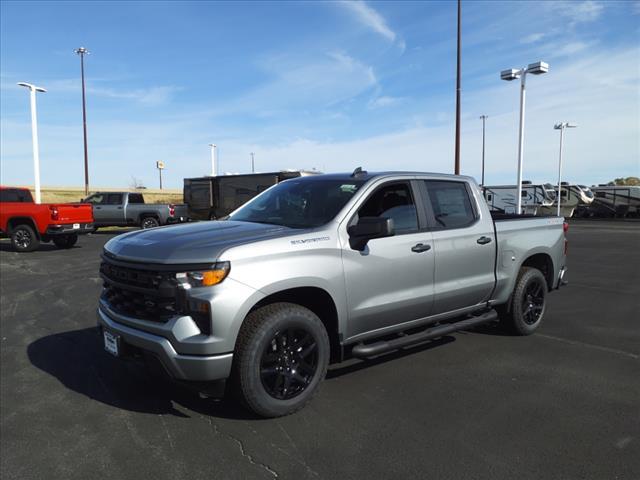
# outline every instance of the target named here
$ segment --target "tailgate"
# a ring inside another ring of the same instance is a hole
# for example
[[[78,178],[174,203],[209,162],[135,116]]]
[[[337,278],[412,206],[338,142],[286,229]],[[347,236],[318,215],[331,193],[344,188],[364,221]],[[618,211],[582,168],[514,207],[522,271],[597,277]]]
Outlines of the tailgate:
[[[93,223],[93,214],[92,205],[87,203],[79,203],[75,204],[58,204],[50,205],[50,208],[56,208],[58,211],[58,218],[55,223]]]

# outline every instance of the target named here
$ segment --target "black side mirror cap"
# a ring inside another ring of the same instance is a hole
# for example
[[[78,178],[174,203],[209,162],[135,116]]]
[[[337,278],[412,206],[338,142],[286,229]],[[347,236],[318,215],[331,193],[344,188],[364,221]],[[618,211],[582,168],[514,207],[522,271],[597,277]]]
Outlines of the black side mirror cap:
[[[369,240],[393,236],[395,232],[393,219],[384,217],[361,217],[357,224],[348,227],[347,231],[349,235],[349,239],[350,247],[355,250],[363,251]]]

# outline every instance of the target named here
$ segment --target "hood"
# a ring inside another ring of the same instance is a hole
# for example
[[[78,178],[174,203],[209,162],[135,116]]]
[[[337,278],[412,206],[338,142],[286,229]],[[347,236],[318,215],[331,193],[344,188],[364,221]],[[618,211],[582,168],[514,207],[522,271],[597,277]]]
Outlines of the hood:
[[[105,250],[119,259],[124,260],[165,264],[207,263],[216,261],[225,250],[234,246],[289,235],[293,230],[287,227],[264,224],[232,221],[205,221],[131,232],[112,239],[104,246]]]

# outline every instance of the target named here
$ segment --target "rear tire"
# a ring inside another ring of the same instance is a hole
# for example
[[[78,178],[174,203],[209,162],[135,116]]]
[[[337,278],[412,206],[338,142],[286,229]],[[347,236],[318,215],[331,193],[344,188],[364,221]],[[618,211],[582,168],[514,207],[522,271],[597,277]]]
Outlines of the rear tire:
[[[32,227],[26,224],[20,224],[11,230],[11,242],[14,249],[18,252],[30,252],[37,249],[40,244],[40,239]]]
[[[154,217],[145,217],[141,220],[140,227],[143,229],[154,228],[159,226],[159,221]]]
[[[64,249],[69,249],[73,247],[77,242],[78,238],[78,234],[67,234],[69,235],[64,235],[53,237],[52,241],[56,246],[57,248]]]
[[[513,293],[508,304],[497,308],[501,325],[514,334],[523,336],[530,335],[536,331],[542,322],[546,308],[546,297],[548,290],[547,281],[540,270],[530,267],[522,267],[518,275]]]
[[[313,312],[299,305],[288,303],[275,303],[255,310],[248,315],[239,333],[235,351],[232,378],[241,401],[252,411],[263,417],[276,417],[290,414],[304,407],[317,392],[320,384],[325,377],[330,356],[330,344],[326,330],[322,322]]]

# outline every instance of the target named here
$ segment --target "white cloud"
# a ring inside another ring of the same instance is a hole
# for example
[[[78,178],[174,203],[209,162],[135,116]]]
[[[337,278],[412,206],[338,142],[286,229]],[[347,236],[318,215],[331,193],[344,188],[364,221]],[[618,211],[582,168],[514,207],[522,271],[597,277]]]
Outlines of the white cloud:
[[[370,101],[368,104],[369,108],[375,109],[389,107],[397,105],[402,102],[402,98],[389,96],[378,96]]]
[[[570,21],[570,25],[576,25],[580,23],[586,23],[595,21],[600,17],[604,9],[604,5],[600,2],[592,0],[587,0],[585,1],[561,1],[551,2],[545,5],[557,14],[565,17]]]
[[[385,18],[376,10],[362,0],[341,0],[338,4],[349,11],[361,24],[385,38],[391,42],[396,44],[399,49],[401,54],[406,50],[406,42],[393,30],[389,26]]]
[[[521,43],[526,44],[536,43],[546,36],[545,35],[544,33],[532,33],[532,34],[525,36],[521,41]]]
[[[396,33],[390,29],[385,20],[376,10],[370,7],[363,0],[348,0],[340,2],[340,4],[352,12],[361,23],[393,42],[396,38]]]

